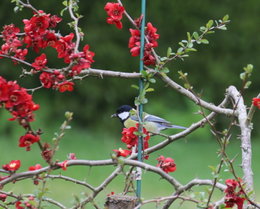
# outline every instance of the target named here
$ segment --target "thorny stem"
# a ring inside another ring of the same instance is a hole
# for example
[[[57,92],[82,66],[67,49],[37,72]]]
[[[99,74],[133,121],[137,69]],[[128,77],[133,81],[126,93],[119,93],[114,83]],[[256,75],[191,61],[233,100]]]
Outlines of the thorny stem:
[[[27,0],[27,3],[22,2],[24,1],[18,0],[18,3],[22,5],[24,7],[28,8],[32,10],[36,13],[39,14],[38,10],[31,5],[29,1],[30,0]]]
[[[163,201],[170,200],[180,199],[184,201],[189,201],[197,204],[200,202],[191,198],[178,195],[172,195],[174,196],[169,196],[157,198],[143,201],[134,208],[134,209],[138,209],[139,208],[143,205],[150,203],[154,203],[153,202],[157,204]]]
[[[70,0],[69,7],[69,13],[71,17],[74,21],[73,26],[74,24],[74,30],[76,34],[76,44],[74,49],[74,53],[77,53],[78,51],[78,49],[80,41],[80,36],[78,24],[79,18],[75,17],[74,13],[73,12],[73,8],[74,0]]]

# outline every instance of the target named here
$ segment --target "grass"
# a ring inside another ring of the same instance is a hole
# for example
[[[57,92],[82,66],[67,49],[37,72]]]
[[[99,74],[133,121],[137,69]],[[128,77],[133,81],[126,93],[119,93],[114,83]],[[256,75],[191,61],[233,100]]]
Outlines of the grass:
[[[163,149],[155,153],[150,155],[148,162],[153,165],[156,165],[156,158],[162,154],[174,158],[177,165],[177,171],[171,174],[179,181],[184,184],[194,178],[213,178],[209,166],[217,166],[220,159],[217,156],[218,146],[213,137],[206,136],[210,138],[204,140],[198,139],[198,135],[194,134],[185,139],[178,141]],[[110,158],[113,149],[124,146],[120,141],[120,135],[115,136],[108,132],[101,132],[92,133],[86,130],[82,130],[72,129],[67,132],[62,141],[56,156],[56,159],[63,161],[69,153],[75,153],[78,159],[85,159],[98,160]],[[6,127],[2,126],[0,130],[2,134],[0,140],[0,150],[1,154],[0,165],[5,164],[14,159],[22,159],[22,164],[21,171],[27,170],[29,166],[39,163],[43,165],[46,165],[41,158],[38,147],[34,144],[31,151],[27,152],[22,148],[17,147],[17,143],[19,136],[23,134],[23,130],[18,129],[8,134],[4,134]],[[77,198],[83,198],[89,191],[77,185],[59,180],[47,180],[47,186],[48,190],[46,195],[65,204],[70,207]],[[89,183],[97,186],[113,171],[114,167],[108,166],[106,167],[72,167],[65,171],[55,171],[56,174],[61,174],[73,177],[81,180],[85,180]],[[171,186],[154,174],[149,172],[144,171],[143,174],[142,194],[144,198],[151,198],[170,195],[174,192]],[[13,184],[9,184],[3,189],[6,191],[12,191],[17,194],[22,193],[38,193],[41,186],[34,186],[31,179],[30,179]],[[107,194],[111,192],[120,193],[123,191],[124,183],[124,176],[122,174],[97,197],[96,203],[102,208]],[[255,140],[253,143],[253,168],[255,175],[255,187],[258,194],[260,193],[260,179],[258,178],[260,171],[260,166],[257,161],[260,157],[259,146],[260,148],[260,142]],[[228,148],[228,153],[232,159],[238,153],[240,153],[240,147],[238,139],[232,138],[231,142]],[[46,128],[47,132],[41,136],[43,140],[51,141],[56,126]],[[188,205],[178,202],[170,208],[196,208],[196,205]],[[241,156],[240,154],[236,158],[234,165],[239,176],[241,176],[240,162]],[[194,188],[192,192],[197,196],[204,195],[200,192],[208,192],[206,188],[201,189]],[[227,172],[222,172],[219,178],[224,179],[233,177]],[[162,138],[154,137],[149,141],[153,144],[160,142]],[[149,204],[143,209],[156,208],[155,204]],[[216,200],[224,194],[216,193]],[[56,208],[51,206],[47,206],[47,208]],[[92,208],[91,205],[86,208]]]

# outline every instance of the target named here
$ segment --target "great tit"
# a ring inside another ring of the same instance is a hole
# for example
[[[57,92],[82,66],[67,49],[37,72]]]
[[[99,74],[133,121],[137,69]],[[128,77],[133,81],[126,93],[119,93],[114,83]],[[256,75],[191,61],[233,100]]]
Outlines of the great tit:
[[[186,127],[179,126],[175,125],[173,125],[168,121],[167,121],[164,119],[157,116],[151,115],[147,113],[143,113],[143,118],[144,126],[148,132],[157,134],[161,131],[165,129],[173,128],[182,129],[186,129]],[[111,115],[111,117],[116,117],[120,119],[120,120],[126,128],[135,127],[138,122],[138,119],[137,112],[135,109],[128,105],[121,105],[117,110],[115,114]]]

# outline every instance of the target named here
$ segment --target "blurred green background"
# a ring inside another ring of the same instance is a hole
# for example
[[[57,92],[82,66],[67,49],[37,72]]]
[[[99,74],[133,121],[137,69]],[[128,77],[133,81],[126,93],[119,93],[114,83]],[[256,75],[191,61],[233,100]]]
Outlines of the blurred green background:
[[[252,85],[245,93],[246,104],[251,105],[251,99],[259,93],[260,81],[260,46],[260,4],[259,0],[238,1],[230,0],[211,1],[207,0],[167,0],[161,1],[156,0],[147,2],[147,19],[157,28],[160,35],[159,46],[156,50],[160,55],[165,56],[168,46],[172,47],[174,51],[178,48],[178,42],[186,38],[186,32],[196,31],[210,19],[219,19],[228,13],[231,20],[227,31],[218,31],[214,34],[208,36],[209,45],[197,45],[198,52],[192,53],[184,62],[179,60],[168,65],[170,71],[169,76],[181,84],[177,71],[181,70],[189,74],[189,78],[196,92],[201,93],[204,99],[217,104],[221,102],[225,93],[225,89],[230,85],[242,86],[239,76],[245,66],[250,63],[255,67],[252,78]],[[44,132],[42,140],[50,141],[64,119],[64,112],[68,110],[74,112],[72,127],[64,137],[60,146],[60,150],[57,154],[57,159],[64,160],[69,152],[75,152],[78,158],[91,159],[105,159],[110,157],[111,150],[124,146],[120,141],[122,127],[119,121],[109,118],[117,107],[123,104],[133,104],[137,91],[129,86],[137,84],[137,80],[124,80],[126,79],[88,77],[82,81],[77,82],[75,89],[72,93],[61,93],[45,89],[34,92],[34,101],[42,106],[36,113],[36,120],[33,124],[33,128],[41,128]],[[138,59],[130,56],[128,45],[130,23],[124,17],[123,22],[124,28],[120,31],[113,25],[106,24],[106,14],[103,8],[107,1],[89,1],[80,1],[80,13],[85,17],[80,20],[80,26],[85,34],[82,46],[88,42],[95,54],[93,68],[130,72],[138,71]],[[149,160],[152,164],[156,164],[155,158],[162,154],[174,158],[177,164],[177,170],[173,175],[183,183],[193,178],[211,178],[211,172],[208,165],[216,166],[220,160],[217,155],[218,146],[208,127],[204,128],[152,155]],[[145,107],[146,111],[165,118],[176,124],[188,126],[202,117],[193,113],[199,110],[192,102],[173,91],[158,79],[154,87],[155,91],[148,95],[149,102]],[[11,115],[0,109],[0,148],[1,156],[0,164],[4,164],[13,159],[22,159],[22,169],[26,170],[28,166],[43,162],[39,156],[37,147],[33,146],[31,152],[26,152],[17,146],[17,140],[25,132],[14,123],[6,121]],[[36,78],[28,77],[20,79],[21,66],[12,64],[10,60],[1,59],[0,64],[1,71],[0,75],[13,80],[17,79],[21,85],[30,88],[38,86],[40,81]],[[155,175],[144,173],[143,195],[147,198],[171,194],[172,189]],[[12,11],[15,5],[5,0],[0,2],[0,21],[1,25],[13,23],[18,26],[22,26],[22,19],[31,18],[31,11],[26,9],[16,14]],[[81,195],[79,187],[56,180],[49,183],[51,196],[69,205],[72,201],[71,194]],[[69,168],[66,174],[89,180],[97,186],[112,168],[106,168],[78,168],[77,172]],[[260,115],[257,111],[254,118],[253,143],[254,159],[253,166],[256,182],[255,189],[260,193],[260,166],[256,163],[259,158],[259,139],[260,133],[257,123],[260,119]],[[59,14],[63,7],[61,1],[30,1],[37,8],[52,14]],[[240,146],[237,137],[239,131],[235,129],[228,150],[232,159],[238,152],[236,163],[237,173],[241,173],[240,166]],[[140,10],[140,0],[123,1],[129,13],[135,18],[139,16]],[[10,190],[27,192],[32,193],[35,189],[30,181],[7,186]],[[106,195],[112,191],[118,193],[122,191],[123,176],[106,190],[98,201],[101,206]],[[56,51],[47,48],[48,60],[48,66],[53,67],[63,66],[61,62],[56,59]],[[63,36],[72,30],[66,25],[70,20],[66,12],[63,21],[58,27]],[[216,125],[221,131],[228,123],[225,117],[217,117]],[[151,144],[161,141],[163,139],[154,137]],[[223,173],[222,179],[233,177],[227,173]],[[30,61],[34,59],[37,55],[31,51]],[[165,133],[172,134],[177,130],[172,130]]]

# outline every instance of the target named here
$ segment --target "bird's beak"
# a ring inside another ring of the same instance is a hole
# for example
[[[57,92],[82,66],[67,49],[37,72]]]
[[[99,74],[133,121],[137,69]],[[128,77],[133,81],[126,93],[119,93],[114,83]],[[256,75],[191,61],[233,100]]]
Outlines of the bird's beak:
[[[112,114],[111,117],[112,118],[118,117],[117,116],[116,112],[115,114]]]

